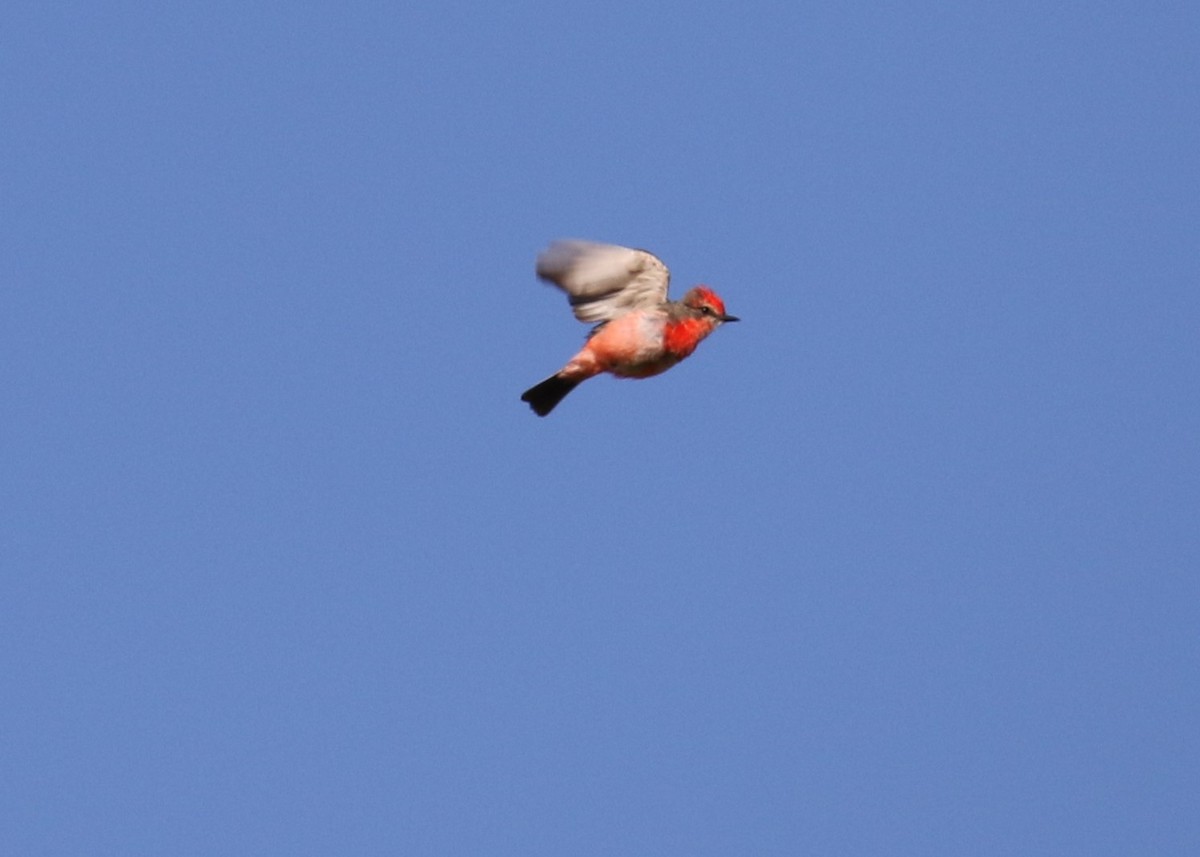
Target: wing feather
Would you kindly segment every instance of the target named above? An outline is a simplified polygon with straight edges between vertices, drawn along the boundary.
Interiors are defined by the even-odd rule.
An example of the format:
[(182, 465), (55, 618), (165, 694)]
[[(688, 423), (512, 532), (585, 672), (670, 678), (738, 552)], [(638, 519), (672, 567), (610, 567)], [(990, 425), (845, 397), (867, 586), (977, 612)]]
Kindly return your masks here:
[(634, 309), (659, 305), (666, 300), (669, 282), (669, 270), (662, 261), (648, 251), (607, 244), (572, 239), (555, 241), (538, 256), (536, 269), (538, 277), (562, 289), (568, 296), (575, 315), (581, 321), (589, 323), (605, 322)]

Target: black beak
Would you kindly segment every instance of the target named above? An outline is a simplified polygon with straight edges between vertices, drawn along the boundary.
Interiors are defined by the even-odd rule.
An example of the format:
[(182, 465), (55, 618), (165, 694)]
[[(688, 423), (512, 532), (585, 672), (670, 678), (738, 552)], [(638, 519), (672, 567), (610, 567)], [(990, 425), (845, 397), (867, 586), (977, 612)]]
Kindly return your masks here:
[(722, 322), (735, 322), (740, 321), (741, 318), (726, 314), (719, 317)]

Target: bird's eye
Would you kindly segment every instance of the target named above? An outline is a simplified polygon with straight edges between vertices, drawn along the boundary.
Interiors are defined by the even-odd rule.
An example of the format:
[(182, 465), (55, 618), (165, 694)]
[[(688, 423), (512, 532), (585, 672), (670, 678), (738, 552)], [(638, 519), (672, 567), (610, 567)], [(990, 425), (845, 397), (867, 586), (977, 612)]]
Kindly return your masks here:
[(700, 306), (701, 313), (707, 315), (712, 315), (714, 311), (711, 306), (705, 305)]

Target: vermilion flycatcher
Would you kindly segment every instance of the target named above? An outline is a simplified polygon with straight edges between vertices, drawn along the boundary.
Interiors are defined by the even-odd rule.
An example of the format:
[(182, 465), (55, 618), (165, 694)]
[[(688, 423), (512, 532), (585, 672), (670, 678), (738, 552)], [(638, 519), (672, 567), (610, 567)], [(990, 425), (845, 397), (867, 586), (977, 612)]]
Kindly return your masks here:
[(578, 383), (604, 372), (623, 378), (643, 378), (660, 374), (690, 355), (702, 340), (723, 323), (739, 320), (727, 314), (721, 297), (703, 284), (689, 290), (680, 301), (668, 301), (669, 271), (662, 261), (647, 251), (579, 240), (563, 240), (552, 243), (537, 259), (536, 275), (566, 292), (576, 317), (582, 322), (597, 323), (583, 347), (561, 370), (523, 393), (521, 397), (540, 416), (546, 416)]

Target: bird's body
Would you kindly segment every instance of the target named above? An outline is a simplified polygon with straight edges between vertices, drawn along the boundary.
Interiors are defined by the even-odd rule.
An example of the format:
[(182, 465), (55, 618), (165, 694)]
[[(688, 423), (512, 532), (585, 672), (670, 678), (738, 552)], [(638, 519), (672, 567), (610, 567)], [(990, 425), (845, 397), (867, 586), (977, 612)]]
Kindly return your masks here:
[(577, 319), (598, 323), (583, 347), (560, 371), (526, 391), (522, 397), (540, 417), (549, 413), (567, 393), (584, 380), (605, 372), (624, 378), (644, 378), (660, 374), (690, 355), (702, 340), (724, 322), (738, 320), (726, 314), (722, 300), (708, 286), (695, 286), (679, 301), (668, 301), (669, 270), (659, 259), (646, 251), (583, 241), (556, 241), (538, 257), (537, 276), (567, 292)]

